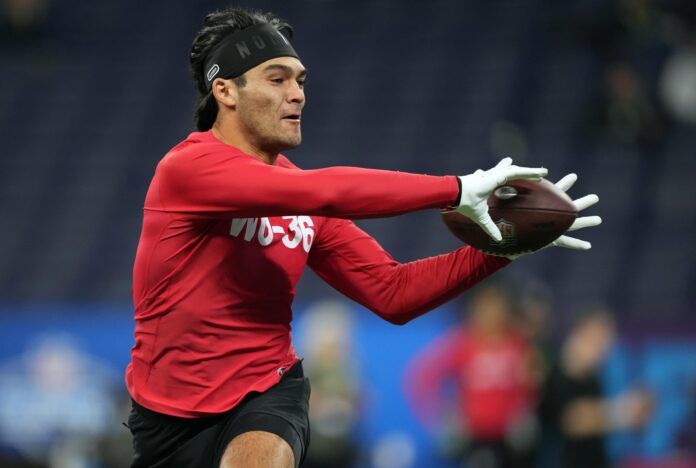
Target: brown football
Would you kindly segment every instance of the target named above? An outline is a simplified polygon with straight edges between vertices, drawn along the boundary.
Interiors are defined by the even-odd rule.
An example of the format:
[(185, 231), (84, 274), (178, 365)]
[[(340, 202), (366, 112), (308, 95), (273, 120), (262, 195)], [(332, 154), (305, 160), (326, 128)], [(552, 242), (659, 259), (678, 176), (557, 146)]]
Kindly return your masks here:
[(547, 180), (536, 182), (517, 179), (495, 189), (488, 198), (489, 214), (500, 230), (503, 237), (502, 241), (497, 242), (490, 237), (474, 221), (455, 211), (442, 211), (443, 220), (450, 230), (463, 242), (479, 250), (489, 253), (501, 255), (509, 255), (538, 250), (556, 239), (568, 230), (577, 216), (577, 210), (566, 193)]

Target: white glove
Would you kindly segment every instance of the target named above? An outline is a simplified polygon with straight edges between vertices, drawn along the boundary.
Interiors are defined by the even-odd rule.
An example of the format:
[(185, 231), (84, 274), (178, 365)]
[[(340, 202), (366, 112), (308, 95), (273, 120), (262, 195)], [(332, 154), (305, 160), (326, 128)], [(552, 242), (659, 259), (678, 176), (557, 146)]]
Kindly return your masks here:
[[(538, 250), (537, 251), (553, 246), (578, 250), (588, 250), (592, 247), (589, 242), (564, 235), (562, 235), (554, 241)], [(601, 224), (602, 220), (600, 216), (578, 217), (569, 228), (567, 232), (573, 231), (587, 227), (597, 226)], [(573, 201), (573, 203), (578, 212), (595, 204), (600, 200), (596, 194), (590, 194)], [(565, 192), (577, 181), (577, 174), (571, 173), (559, 180), (555, 185)], [(507, 258), (514, 259), (531, 252), (526, 252), (513, 255), (508, 255)]]
[(486, 171), (478, 170), (472, 174), (459, 177), (461, 184), (461, 194), (460, 203), (456, 210), (475, 222), (491, 237), (497, 241), (502, 241), (502, 236), (498, 228), (492, 220), (489, 214), (487, 201), (490, 194), (494, 189), (512, 180), (523, 179), (537, 181), (546, 176), (548, 171), (544, 168), (529, 168), (512, 165), (512, 158), (504, 158), (493, 168)]

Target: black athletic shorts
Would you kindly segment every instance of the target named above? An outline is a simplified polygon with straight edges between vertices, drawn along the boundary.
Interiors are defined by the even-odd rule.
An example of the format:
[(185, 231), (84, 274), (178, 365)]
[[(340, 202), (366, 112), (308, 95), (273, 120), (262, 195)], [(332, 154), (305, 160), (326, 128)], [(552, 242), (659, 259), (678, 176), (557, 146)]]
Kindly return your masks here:
[(236, 436), (249, 431), (265, 431), (273, 433), (286, 440), (294, 452), (295, 464), (298, 468), (304, 459), (309, 442), (308, 402), (310, 391), (309, 381), (304, 375), (300, 361), (286, 372), (277, 385), (262, 393), (255, 392), (249, 395), (233, 409), (225, 413), (209, 417), (191, 419), (169, 416), (149, 410), (133, 401), (127, 424), (133, 436), (134, 457), (130, 468), (218, 468), (225, 449), (230, 441)]

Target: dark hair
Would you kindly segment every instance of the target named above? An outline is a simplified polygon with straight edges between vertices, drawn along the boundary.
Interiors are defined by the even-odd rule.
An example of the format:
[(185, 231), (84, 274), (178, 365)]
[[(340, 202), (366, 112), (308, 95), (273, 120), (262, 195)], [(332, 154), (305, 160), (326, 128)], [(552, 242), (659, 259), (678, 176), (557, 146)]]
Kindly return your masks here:
[[(292, 37), (292, 29), (290, 25), (272, 14), (245, 10), (238, 8), (230, 8), (210, 13), (205, 18), (203, 27), (194, 39), (190, 53), (190, 69), (199, 97), (195, 112), (195, 123), (198, 131), (207, 131), (212, 127), (217, 117), (218, 105), (211, 91), (206, 88), (204, 66), (207, 57), (214, 47), (230, 34), (258, 24), (269, 23), (277, 29), (286, 32), (288, 36)], [(245, 75), (235, 78), (235, 83), (242, 88), (246, 83)]]

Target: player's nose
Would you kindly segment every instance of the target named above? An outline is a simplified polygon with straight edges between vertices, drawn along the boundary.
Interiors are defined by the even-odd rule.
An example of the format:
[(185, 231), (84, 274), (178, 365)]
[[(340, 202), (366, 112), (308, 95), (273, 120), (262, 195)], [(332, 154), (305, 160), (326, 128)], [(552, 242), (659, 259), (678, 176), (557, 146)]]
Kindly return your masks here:
[(290, 88), (288, 92), (287, 97), (288, 102), (301, 104), (301, 106), (304, 105), (305, 100), (305, 96), (304, 91), (298, 83), (294, 83)]

